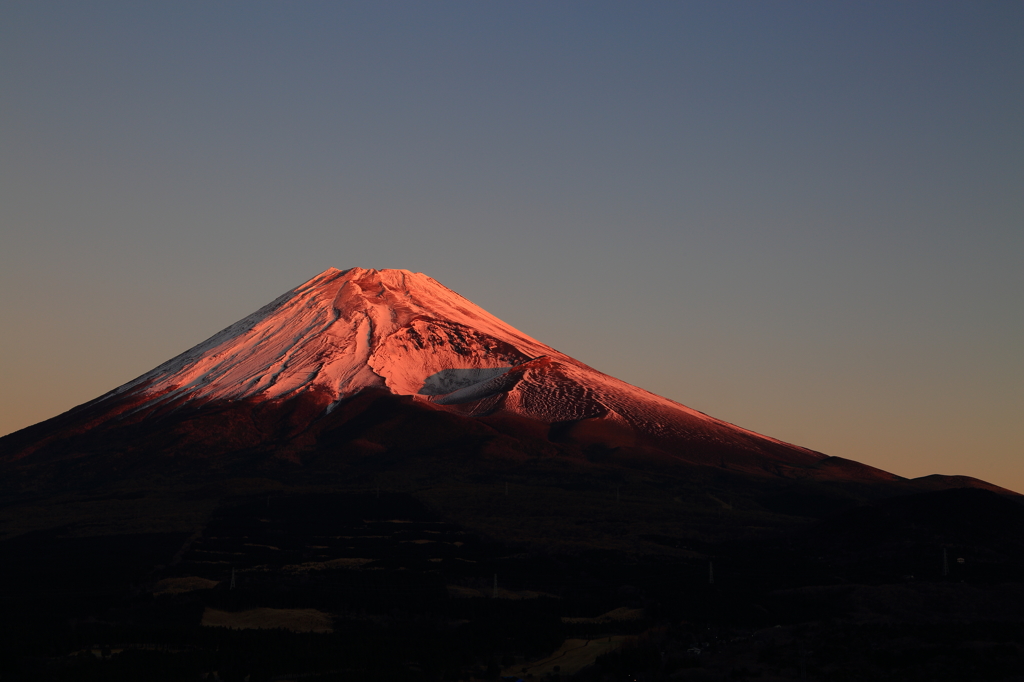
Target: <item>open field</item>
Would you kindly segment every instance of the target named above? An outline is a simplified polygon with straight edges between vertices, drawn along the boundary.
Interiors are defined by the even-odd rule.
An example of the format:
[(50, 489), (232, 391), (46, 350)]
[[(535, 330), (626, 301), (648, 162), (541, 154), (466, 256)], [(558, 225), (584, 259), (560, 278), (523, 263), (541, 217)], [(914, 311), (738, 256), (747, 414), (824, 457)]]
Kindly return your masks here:
[(595, 639), (568, 639), (554, 652), (548, 656), (532, 662), (514, 665), (502, 672), (502, 676), (518, 676), (526, 674), (542, 677), (549, 674), (574, 675), (587, 666), (593, 665), (598, 657), (618, 649), (627, 641), (635, 641), (635, 637), (614, 635)]
[(333, 632), (331, 615), (315, 609), (293, 609), (259, 608), (238, 612), (230, 612), (206, 607), (203, 613), (201, 625), (205, 627), (220, 627), (243, 630), (250, 629), (282, 629), (294, 632), (304, 632), (327, 633)]
[(643, 609), (635, 608), (619, 607), (601, 615), (593, 617), (562, 617), (563, 623), (598, 624), (613, 623), (619, 621), (628, 621), (637, 620), (643, 617)]
[(198, 590), (206, 590), (215, 588), (221, 582), (195, 576), (186, 576), (184, 577), (163, 579), (157, 582), (153, 590), (154, 595), (162, 595), (166, 594), (170, 595), (181, 594)]

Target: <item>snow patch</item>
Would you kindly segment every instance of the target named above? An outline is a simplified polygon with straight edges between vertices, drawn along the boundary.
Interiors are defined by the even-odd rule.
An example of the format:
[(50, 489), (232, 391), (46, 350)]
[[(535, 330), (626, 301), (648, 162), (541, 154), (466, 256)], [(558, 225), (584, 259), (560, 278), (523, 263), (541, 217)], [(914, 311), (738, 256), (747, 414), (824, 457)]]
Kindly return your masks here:
[(427, 377), (418, 393), (422, 395), (436, 396), (450, 393), (473, 386), (505, 374), (512, 366), (485, 368), (454, 368), (441, 370)]

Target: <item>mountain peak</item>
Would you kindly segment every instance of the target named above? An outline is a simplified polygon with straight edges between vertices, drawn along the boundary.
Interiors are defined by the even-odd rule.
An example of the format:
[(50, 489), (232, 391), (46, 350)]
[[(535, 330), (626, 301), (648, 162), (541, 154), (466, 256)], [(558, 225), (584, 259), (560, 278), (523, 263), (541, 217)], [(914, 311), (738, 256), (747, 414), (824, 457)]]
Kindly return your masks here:
[(252, 314), (141, 377), (113, 391), (114, 396), (129, 391), (144, 393), (155, 400), (238, 399), (275, 400), (316, 388), (336, 401), (366, 388), (381, 388), (406, 395), (419, 395), (431, 375), (442, 370), (476, 370), (510, 366), (556, 351), (525, 335), (424, 274), (398, 269), (327, 269)]
[(316, 288), (331, 287), (339, 283), (343, 286), (348, 285), (347, 297), (351, 297), (357, 289), (362, 291), (365, 297), (381, 297), (385, 291), (407, 296), (417, 292), (428, 297), (440, 297), (446, 299), (453, 295), (467, 303), (467, 301), (425, 274), (403, 269), (380, 269), (355, 267), (343, 270), (331, 267), (327, 269), (296, 288), (293, 292), (301, 292)]

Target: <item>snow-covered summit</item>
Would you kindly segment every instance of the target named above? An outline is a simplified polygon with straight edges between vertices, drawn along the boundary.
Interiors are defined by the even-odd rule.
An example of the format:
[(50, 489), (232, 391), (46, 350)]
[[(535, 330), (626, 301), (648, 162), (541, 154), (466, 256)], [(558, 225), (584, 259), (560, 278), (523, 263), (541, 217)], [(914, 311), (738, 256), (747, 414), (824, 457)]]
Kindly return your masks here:
[(548, 423), (599, 423), (601, 433), (638, 434), (664, 442), (682, 439), (761, 450), (766, 444), (780, 445), (812, 460), (823, 456), (750, 432), (628, 384), (593, 369), (519, 331), (424, 274), (405, 270), (352, 268), (344, 271), (330, 268), (191, 349), (104, 397), (132, 393), (145, 405), (215, 400), (283, 400), (313, 391), (328, 413), (338, 402), (365, 389), (382, 389), (472, 416), (506, 412)]
[(352, 269), (341, 271), (332, 267), (200, 344), (124, 386), (118, 392), (140, 387), (148, 394), (208, 399), (277, 399), (315, 388), (323, 389), (337, 399), (369, 387), (386, 388), (398, 394), (429, 393), (452, 383), (437, 373), (447, 370), (489, 370), (513, 365), (539, 355), (558, 353), (525, 335), (424, 274), (401, 270)]

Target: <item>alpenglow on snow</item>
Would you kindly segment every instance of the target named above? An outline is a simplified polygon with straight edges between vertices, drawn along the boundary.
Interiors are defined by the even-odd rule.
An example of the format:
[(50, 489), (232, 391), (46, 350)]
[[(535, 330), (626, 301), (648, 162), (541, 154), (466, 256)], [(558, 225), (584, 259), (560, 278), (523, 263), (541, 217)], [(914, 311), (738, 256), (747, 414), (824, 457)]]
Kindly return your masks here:
[(549, 424), (588, 421), (602, 424), (602, 433), (614, 433), (617, 441), (638, 439), (666, 444), (682, 440), (772, 453), (773, 458), (811, 463), (824, 455), (737, 427), (602, 373), (522, 333), (426, 275), (403, 270), (354, 268), (342, 271), (332, 267), (198, 345), (97, 400), (133, 396), (138, 408), (212, 401), (283, 401), (300, 395), (315, 396), (326, 414), (345, 399), (367, 389), (383, 390), (468, 416), (510, 413)]

